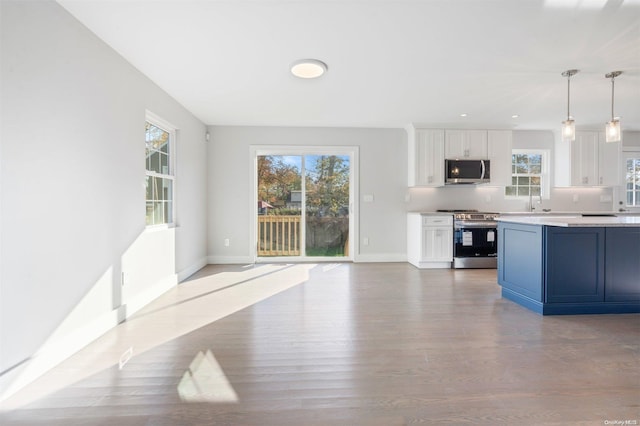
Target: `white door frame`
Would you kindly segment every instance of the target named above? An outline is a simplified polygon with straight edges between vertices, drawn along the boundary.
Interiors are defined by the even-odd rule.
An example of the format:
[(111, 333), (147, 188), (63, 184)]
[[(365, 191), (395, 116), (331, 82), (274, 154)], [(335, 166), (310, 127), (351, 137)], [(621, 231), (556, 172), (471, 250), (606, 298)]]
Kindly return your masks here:
[[(249, 233), (251, 250), (250, 255), (255, 263), (264, 262), (310, 262), (322, 262), (353, 261), (358, 248), (359, 235), (358, 221), (354, 219), (358, 216), (358, 207), (359, 193), (358, 189), (359, 163), (359, 146), (318, 146), (296, 145), (250, 145), (250, 152), (251, 165), (250, 170), (251, 176), (250, 180), (252, 187), (251, 187), (249, 204), (250, 208), (250, 224)], [(344, 155), (350, 157), (349, 198), (349, 254), (343, 257), (299, 256), (293, 256), (261, 258), (257, 256), (257, 227), (258, 217), (256, 201), (258, 192), (257, 185), (257, 157), (266, 155)]]

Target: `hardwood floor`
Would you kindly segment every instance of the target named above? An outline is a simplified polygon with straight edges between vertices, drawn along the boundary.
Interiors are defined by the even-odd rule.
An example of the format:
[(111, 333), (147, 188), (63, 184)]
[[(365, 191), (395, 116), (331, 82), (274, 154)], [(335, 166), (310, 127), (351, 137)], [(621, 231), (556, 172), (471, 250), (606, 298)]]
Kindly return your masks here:
[(401, 425), (417, 423), (446, 424), (600, 425), (626, 420), (640, 424), (640, 315), (540, 316), (500, 297), (495, 270), (419, 270), (407, 264), (323, 264), (232, 266), (210, 265), (7, 401), (0, 417), (0, 425)]

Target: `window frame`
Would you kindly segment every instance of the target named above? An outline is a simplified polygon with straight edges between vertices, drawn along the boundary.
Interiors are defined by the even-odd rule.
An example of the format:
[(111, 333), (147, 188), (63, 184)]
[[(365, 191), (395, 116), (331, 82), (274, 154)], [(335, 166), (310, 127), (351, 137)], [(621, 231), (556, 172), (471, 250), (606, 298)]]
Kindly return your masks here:
[(340, 257), (340, 261), (358, 261), (359, 257), (358, 241), (359, 231), (359, 221), (355, 219), (359, 216), (359, 205), (357, 201), (359, 196), (359, 147), (348, 145), (329, 145), (325, 146), (311, 145), (250, 145), (250, 167), (252, 187), (248, 204), (251, 214), (251, 222), (249, 230), (250, 247), (252, 247), (252, 261), (258, 263), (280, 261), (301, 261), (318, 262), (327, 261), (336, 262), (336, 257), (306, 256), (258, 257), (258, 210), (255, 206), (258, 199), (258, 189), (257, 160), (259, 156), (272, 155), (342, 155), (349, 156), (350, 160), (349, 201), (349, 240), (351, 245), (348, 256)]
[[(511, 154), (511, 160), (510, 169), (513, 165), (513, 155), (523, 154), (530, 155), (541, 155), (541, 164), (540, 181), (541, 195), (542, 199), (546, 200), (550, 199), (550, 176), (549, 172), (550, 168), (550, 150), (546, 149), (512, 149)], [(504, 190), (504, 195), (505, 199), (516, 200), (522, 200), (529, 199), (530, 195), (507, 195), (507, 188), (514, 186), (512, 185), (505, 185)], [(512, 169), (510, 174), (511, 178), (523, 175), (514, 174)], [(533, 196), (537, 198), (538, 194)], [(530, 176), (537, 176), (535, 175), (527, 175)]]
[(630, 160), (640, 160), (640, 150), (636, 151), (623, 151), (622, 160), (622, 183), (621, 187), (622, 197), (621, 197), (623, 205), (621, 206), (624, 210), (633, 211), (640, 210), (640, 199), (635, 200), (638, 204), (634, 205), (627, 202), (628, 198), (627, 177), (627, 162)]
[[(147, 122), (148, 123), (168, 133), (169, 137), (168, 148), (167, 153), (168, 157), (167, 161), (168, 173), (161, 173), (149, 170), (147, 166), (145, 157), (145, 187), (147, 178), (157, 178), (166, 179), (171, 182), (171, 196), (170, 201), (171, 205), (170, 210), (171, 220), (159, 223), (147, 223), (147, 204), (149, 200), (145, 189), (145, 225), (146, 229), (158, 229), (174, 227), (176, 222), (176, 154), (177, 132), (177, 127), (150, 111), (146, 111), (145, 116), (145, 127)], [(146, 148), (146, 134), (145, 136), (145, 150)]]

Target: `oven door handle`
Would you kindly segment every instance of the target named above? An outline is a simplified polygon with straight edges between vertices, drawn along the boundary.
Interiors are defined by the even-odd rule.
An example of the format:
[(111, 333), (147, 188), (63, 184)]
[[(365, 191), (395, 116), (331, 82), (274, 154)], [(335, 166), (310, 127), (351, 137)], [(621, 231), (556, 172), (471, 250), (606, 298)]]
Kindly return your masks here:
[(455, 229), (480, 229), (484, 228), (489, 229), (495, 229), (497, 226), (497, 222), (467, 222), (463, 223), (455, 223), (454, 226)]

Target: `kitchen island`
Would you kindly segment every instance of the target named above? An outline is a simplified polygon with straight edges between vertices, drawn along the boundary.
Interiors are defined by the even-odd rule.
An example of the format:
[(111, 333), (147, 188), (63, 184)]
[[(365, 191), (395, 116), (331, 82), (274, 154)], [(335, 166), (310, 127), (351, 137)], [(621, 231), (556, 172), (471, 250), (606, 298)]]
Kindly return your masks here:
[(518, 217), (504, 216), (498, 217), (498, 282), (502, 287), (502, 297), (508, 299), (543, 315), (570, 314), (640, 313), (640, 216), (566, 216), (536, 215)]

